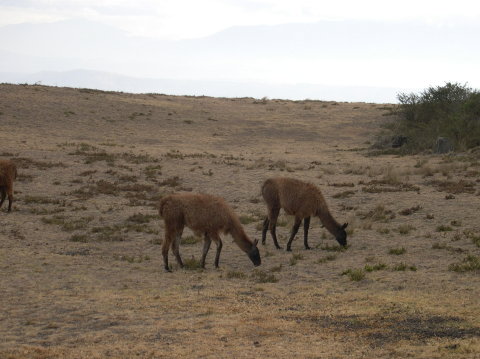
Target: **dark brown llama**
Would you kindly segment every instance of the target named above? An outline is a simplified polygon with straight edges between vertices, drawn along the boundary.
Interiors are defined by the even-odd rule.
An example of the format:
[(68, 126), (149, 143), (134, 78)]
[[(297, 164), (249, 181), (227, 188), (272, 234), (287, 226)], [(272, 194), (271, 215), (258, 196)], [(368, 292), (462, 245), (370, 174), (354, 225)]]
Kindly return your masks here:
[(345, 230), (347, 223), (340, 225), (331, 215), (322, 193), (315, 185), (295, 179), (278, 177), (267, 179), (264, 183), (261, 190), (264, 199), (268, 208), (268, 215), (263, 224), (262, 239), (262, 244), (265, 244), (267, 231), (269, 228), (275, 245), (277, 249), (281, 249), (276, 236), (276, 225), (279, 212), (283, 208), (286, 214), (295, 216), (295, 222), (288, 241), (286, 250), (291, 252), (291, 245), (303, 219), (304, 221), (304, 243), (305, 249), (310, 249), (308, 242), (308, 233), (311, 216), (317, 216), (329, 232), (333, 234), (340, 245), (347, 246), (347, 235)]
[(17, 169), (15, 164), (10, 160), (4, 160), (0, 159), (0, 193), (1, 197), (0, 202), (0, 207), (2, 206), (5, 199), (8, 194), (8, 199), (9, 203), (8, 208), (8, 212), (10, 212), (12, 207), (13, 199), (13, 183), (17, 176)]
[(217, 248), (214, 266), (218, 268), (220, 255), (222, 247), (222, 241), (219, 235), (220, 232), (231, 235), (234, 241), (248, 256), (255, 266), (261, 265), (261, 259), (257, 246), (258, 240), (252, 241), (244, 231), (242, 226), (237, 216), (229, 205), (222, 198), (205, 194), (179, 193), (166, 196), (161, 199), (159, 211), (160, 215), (164, 220), (165, 228), (165, 237), (162, 247), (162, 252), (165, 270), (170, 271), (168, 263), (168, 254), (170, 245), (180, 267), (184, 267), (179, 250), (179, 246), (184, 227), (189, 227), (195, 234), (204, 236), (204, 243), (201, 264), (203, 269), (205, 266), (205, 261), (212, 239), (216, 244)]

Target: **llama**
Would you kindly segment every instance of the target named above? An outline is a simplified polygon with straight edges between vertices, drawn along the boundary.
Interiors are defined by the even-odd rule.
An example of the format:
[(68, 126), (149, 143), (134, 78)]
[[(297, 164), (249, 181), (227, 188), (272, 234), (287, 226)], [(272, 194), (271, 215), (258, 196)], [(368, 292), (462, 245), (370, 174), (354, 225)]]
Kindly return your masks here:
[(0, 193), (1, 197), (0, 202), (0, 209), (8, 193), (8, 199), (9, 203), (8, 208), (8, 212), (10, 212), (12, 207), (13, 199), (13, 183), (17, 176), (17, 169), (15, 164), (10, 160), (4, 160), (0, 159)]
[(220, 255), (223, 244), (218, 232), (232, 235), (234, 241), (242, 251), (246, 253), (255, 266), (261, 265), (261, 259), (257, 246), (258, 240), (252, 241), (244, 231), (242, 226), (237, 216), (232, 209), (222, 198), (204, 194), (182, 193), (168, 195), (160, 200), (159, 214), (164, 219), (165, 227), (165, 237), (162, 247), (162, 252), (165, 270), (170, 271), (168, 263), (168, 254), (170, 245), (180, 267), (184, 266), (179, 251), (179, 246), (184, 227), (186, 226), (193, 230), (195, 234), (204, 236), (204, 243), (201, 264), (203, 269), (205, 266), (205, 261), (212, 239), (216, 244), (216, 248), (215, 267), (218, 268)]
[(341, 225), (337, 223), (330, 213), (324, 198), (320, 190), (315, 185), (295, 179), (278, 177), (267, 179), (263, 185), (261, 191), (268, 208), (268, 215), (263, 224), (262, 239), (262, 244), (265, 244), (267, 230), (270, 229), (271, 234), (276, 248), (281, 249), (276, 236), (276, 225), (279, 212), (283, 208), (286, 214), (295, 216), (295, 221), (288, 241), (286, 250), (291, 252), (291, 245), (303, 219), (304, 221), (304, 243), (305, 249), (310, 249), (308, 242), (308, 233), (311, 216), (318, 216), (323, 224), (329, 232), (333, 234), (340, 245), (346, 246), (347, 242), (347, 235), (345, 230), (347, 223)]

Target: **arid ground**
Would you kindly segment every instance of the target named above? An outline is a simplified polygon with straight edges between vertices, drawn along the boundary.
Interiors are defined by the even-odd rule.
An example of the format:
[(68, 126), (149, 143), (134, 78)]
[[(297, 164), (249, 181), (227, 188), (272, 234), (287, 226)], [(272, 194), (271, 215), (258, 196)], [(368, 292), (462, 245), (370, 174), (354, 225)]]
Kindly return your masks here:
[[(426, 154), (410, 156), (372, 154), (370, 148), (383, 123), (392, 119), (385, 115), (391, 105), (240, 98), (176, 97), (157, 94), (136, 95), (89, 90), (0, 84), (0, 158), (12, 158), (19, 166), (12, 213), (7, 213), (5, 203), (0, 213), (0, 358), (6, 358), (366, 358), (480, 358), (480, 151), (449, 155)], [(261, 238), (261, 225), (267, 210), (259, 191), (263, 180), (273, 176), (287, 176), (313, 182), (321, 188), (332, 213), (339, 223), (348, 222), (349, 247), (343, 251), (316, 218), (311, 220), (310, 251), (303, 250), (303, 229), (299, 232), (290, 252), (275, 249), (269, 234), (265, 247), (259, 245), (263, 264), (256, 268), (227, 235), (218, 269), (213, 268), (215, 245), (211, 247), (205, 271), (197, 268), (203, 242), (186, 229), (180, 250), (188, 268), (180, 269), (171, 254), (172, 273), (164, 273), (160, 246), (164, 232), (156, 207), (161, 196), (177, 191), (205, 192), (222, 196), (235, 208), (250, 238)], [(284, 248), (293, 219), (281, 214), (277, 233)]]

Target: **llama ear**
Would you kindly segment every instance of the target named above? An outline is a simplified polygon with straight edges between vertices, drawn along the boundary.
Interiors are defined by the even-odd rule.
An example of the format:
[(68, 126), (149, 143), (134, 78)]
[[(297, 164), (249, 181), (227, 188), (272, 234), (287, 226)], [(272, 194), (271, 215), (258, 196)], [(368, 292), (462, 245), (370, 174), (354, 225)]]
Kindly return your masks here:
[(253, 245), (256, 247), (258, 243), (258, 239), (254, 239)]
[(348, 224), (349, 223), (344, 223), (342, 226), (343, 229), (347, 228)]

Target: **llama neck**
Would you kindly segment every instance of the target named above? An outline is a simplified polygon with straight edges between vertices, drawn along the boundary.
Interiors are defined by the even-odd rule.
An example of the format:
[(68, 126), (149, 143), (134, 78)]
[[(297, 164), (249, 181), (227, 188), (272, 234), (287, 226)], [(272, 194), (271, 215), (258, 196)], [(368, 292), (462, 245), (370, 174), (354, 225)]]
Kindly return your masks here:
[(336, 237), (338, 233), (341, 226), (339, 224), (332, 216), (328, 209), (327, 209), (320, 211), (320, 212), (318, 216), (320, 219), (322, 223), (329, 232)]
[(244, 231), (239, 221), (233, 221), (232, 225), (229, 231), (230, 235), (233, 237), (234, 241), (239, 247), (240, 249), (246, 253), (250, 251), (252, 247), (252, 243)]

